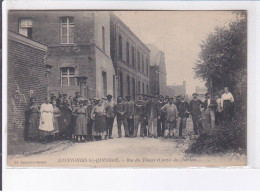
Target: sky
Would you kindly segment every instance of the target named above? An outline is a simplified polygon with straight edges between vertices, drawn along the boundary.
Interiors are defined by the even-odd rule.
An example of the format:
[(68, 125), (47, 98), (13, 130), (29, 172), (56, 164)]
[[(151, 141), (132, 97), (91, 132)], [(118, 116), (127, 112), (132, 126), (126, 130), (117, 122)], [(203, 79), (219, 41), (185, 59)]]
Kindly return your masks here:
[(187, 89), (187, 94), (192, 94), (195, 90), (196, 86), (204, 86), (204, 82), (198, 79), (194, 79), (195, 74), (192, 68), (195, 66), (196, 62), (199, 59), (200, 47), (201, 42), (206, 39), (208, 34), (215, 31), (213, 30), (218, 26), (224, 26), (228, 24), (230, 20), (235, 20), (235, 15), (230, 11), (119, 11), (114, 12), (141, 40), (146, 44), (154, 44), (165, 53), (165, 57), (167, 77), (167, 84), (171, 85), (175, 84), (179, 85), (186, 81)]

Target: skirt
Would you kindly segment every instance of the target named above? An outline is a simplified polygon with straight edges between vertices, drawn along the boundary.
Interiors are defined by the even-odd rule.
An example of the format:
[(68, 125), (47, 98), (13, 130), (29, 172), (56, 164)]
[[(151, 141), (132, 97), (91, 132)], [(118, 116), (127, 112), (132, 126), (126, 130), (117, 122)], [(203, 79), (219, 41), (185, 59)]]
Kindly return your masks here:
[(86, 123), (86, 118), (85, 114), (79, 114), (76, 119), (75, 135), (77, 136), (78, 135), (87, 135), (87, 126), (86, 128), (87, 121)]
[(27, 133), (27, 137), (30, 138), (37, 138), (39, 134), (39, 114), (35, 112), (32, 112), (29, 117), (28, 128)]
[(231, 101), (227, 100), (224, 100), (223, 103), (223, 119), (226, 120), (230, 120), (232, 115), (232, 105)]
[(93, 123), (94, 126), (92, 127), (93, 131), (92, 129), (92, 135), (95, 136), (100, 136), (107, 135), (106, 130), (106, 125), (105, 116), (97, 115), (96, 114), (95, 119)]

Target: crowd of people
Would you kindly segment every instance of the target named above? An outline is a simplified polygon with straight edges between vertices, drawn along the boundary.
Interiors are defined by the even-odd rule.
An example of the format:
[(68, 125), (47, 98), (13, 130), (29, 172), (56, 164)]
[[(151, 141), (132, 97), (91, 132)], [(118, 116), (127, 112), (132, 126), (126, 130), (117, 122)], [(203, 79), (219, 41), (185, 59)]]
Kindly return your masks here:
[(104, 139), (112, 139), (113, 125), (116, 117), (117, 125), (118, 138), (122, 138), (122, 125), (124, 128), (124, 137), (136, 138), (140, 127), (140, 137), (156, 138), (160, 137), (167, 138), (180, 138), (185, 139), (183, 132), (186, 128), (187, 119), (191, 116), (193, 124), (194, 135), (198, 135), (203, 128), (202, 121), (210, 122), (211, 130), (215, 130), (215, 125), (231, 119), (232, 115), (232, 105), (234, 101), (233, 96), (226, 87), (223, 94), (212, 97), (210, 93), (205, 94), (206, 101), (202, 102), (198, 97), (198, 94), (193, 93), (193, 99), (188, 102), (184, 95), (172, 97), (159, 95), (152, 96), (139, 94), (137, 101), (130, 96), (123, 97), (119, 96), (115, 103), (112, 95), (108, 95), (104, 98), (99, 99), (95, 98), (89, 99), (83, 99), (77, 91), (74, 97), (67, 98), (66, 94), (60, 92), (58, 97), (51, 94), (40, 107), (38, 106), (34, 97), (30, 98), (30, 104), (26, 112), (27, 117), (26, 134), (26, 140), (31, 141), (40, 141), (44, 143), (59, 139), (69, 139), (77, 142), (94, 141), (98, 141)]

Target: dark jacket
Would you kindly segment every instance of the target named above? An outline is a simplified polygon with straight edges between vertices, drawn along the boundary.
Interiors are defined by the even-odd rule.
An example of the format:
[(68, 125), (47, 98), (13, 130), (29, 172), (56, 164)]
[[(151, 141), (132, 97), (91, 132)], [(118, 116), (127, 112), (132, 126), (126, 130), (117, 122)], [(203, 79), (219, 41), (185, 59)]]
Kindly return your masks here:
[(216, 100), (217, 99), (211, 98), (210, 101), (209, 108), (208, 106), (208, 100), (210, 99), (206, 99), (204, 102), (204, 103), (203, 107), (205, 111), (207, 109), (210, 108), (211, 110), (216, 111), (217, 105), (218, 107)]
[(159, 110), (158, 112), (158, 116), (162, 117), (166, 116), (165, 115), (161, 109), (165, 104), (165, 103), (163, 100), (161, 103), (158, 99), (158, 103), (157, 101)]
[(122, 119), (126, 118), (126, 110), (127, 106), (126, 108), (126, 103), (122, 102), (121, 103), (117, 103), (115, 107), (115, 111), (118, 119)]
[(128, 101), (130, 102), (126, 102), (126, 114), (127, 118), (131, 118), (129, 117), (134, 116), (135, 112), (135, 103), (132, 101)]
[(136, 101), (135, 106), (135, 115), (142, 116), (146, 116), (146, 102), (142, 100), (143, 101), (138, 101), (140, 100)]
[(201, 112), (200, 108), (202, 108), (204, 104), (203, 103), (201, 100), (197, 99), (195, 102), (195, 100), (191, 100), (189, 106), (190, 110), (190, 114), (193, 116), (195, 116), (201, 114)]
[(189, 112), (189, 105), (187, 101), (181, 102), (183, 101), (178, 101), (176, 107), (177, 105), (178, 115), (179, 117), (184, 118), (185, 117), (185, 113), (188, 112)]

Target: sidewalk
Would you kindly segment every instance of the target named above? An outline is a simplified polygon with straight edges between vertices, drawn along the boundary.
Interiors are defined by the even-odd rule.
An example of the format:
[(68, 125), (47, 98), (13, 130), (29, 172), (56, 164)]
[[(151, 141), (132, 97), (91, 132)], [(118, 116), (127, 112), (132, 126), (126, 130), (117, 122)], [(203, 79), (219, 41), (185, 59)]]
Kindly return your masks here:
[(28, 156), (41, 153), (44, 152), (56, 149), (58, 149), (62, 150), (72, 145), (73, 143), (72, 141), (68, 140), (57, 140), (59, 141), (55, 141), (45, 144), (38, 142), (25, 142), (21, 145), (18, 145), (9, 147), (8, 154), (9, 152), (9, 156), (16, 156), (16, 157), (20, 155), (23, 156)]

